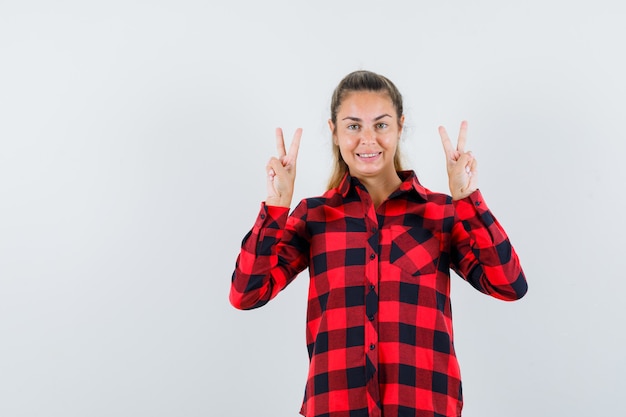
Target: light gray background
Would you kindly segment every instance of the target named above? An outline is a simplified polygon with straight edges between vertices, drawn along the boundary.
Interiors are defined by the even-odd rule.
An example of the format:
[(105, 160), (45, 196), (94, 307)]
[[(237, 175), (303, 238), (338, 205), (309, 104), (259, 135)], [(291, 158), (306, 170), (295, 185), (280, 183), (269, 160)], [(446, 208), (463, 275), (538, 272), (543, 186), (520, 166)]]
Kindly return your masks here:
[(461, 119), (470, 120), (468, 147), (478, 157), (481, 189), (519, 252), (531, 288), (525, 299), (507, 304), (479, 294), (457, 277), (453, 284), (456, 343), (464, 379), (465, 417), (499, 417), (624, 415), (624, 279), (617, 267), (623, 257), (626, 64), (624, 60), (625, 8), (621, 1), (257, 1), (1, 1), (0, 9), (0, 416), (35, 416), (297, 416), (308, 366), (304, 337), (307, 278), (306, 272), (264, 309), (244, 313), (231, 308), (226, 298), (240, 241), (251, 226), (265, 193), (264, 163), (274, 152), (274, 127), (282, 126), (290, 138), (296, 126), (304, 128), (298, 171), (296, 199), (322, 193), (329, 170), (330, 148), (326, 122), (331, 91), (346, 72), (366, 68), (390, 76), (406, 97), (407, 127), (403, 147), (425, 186), (447, 192), (447, 177), (436, 126), (442, 124), (456, 134)]

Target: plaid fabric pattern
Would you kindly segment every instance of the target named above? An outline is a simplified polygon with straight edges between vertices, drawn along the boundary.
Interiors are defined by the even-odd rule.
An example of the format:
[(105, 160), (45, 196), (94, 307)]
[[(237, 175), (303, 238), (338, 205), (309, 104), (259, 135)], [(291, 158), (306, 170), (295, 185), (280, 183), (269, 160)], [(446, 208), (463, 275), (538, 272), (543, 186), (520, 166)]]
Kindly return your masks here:
[(310, 276), (306, 336), (310, 365), (301, 414), (308, 417), (456, 417), (461, 415), (462, 402), (461, 376), (454, 348), (450, 297), (450, 268), (480, 291), (503, 300), (515, 300), (525, 295), (527, 284), (517, 256), (504, 231), (488, 208), (479, 190), (466, 199), (453, 202), (450, 196), (429, 191), (421, 185), (412, 171), (399, 172), (404, 182), (376, 211), (364, 186), (347, 174), (340, 186), (319, 197), (303, 200), (289, 216), (288, 209), (263, 205), (254, 226), (244, 239), (232, 279), (230, 301), (237, 308), (250, 309), (262, 306), (274, 297), (308, 266)]

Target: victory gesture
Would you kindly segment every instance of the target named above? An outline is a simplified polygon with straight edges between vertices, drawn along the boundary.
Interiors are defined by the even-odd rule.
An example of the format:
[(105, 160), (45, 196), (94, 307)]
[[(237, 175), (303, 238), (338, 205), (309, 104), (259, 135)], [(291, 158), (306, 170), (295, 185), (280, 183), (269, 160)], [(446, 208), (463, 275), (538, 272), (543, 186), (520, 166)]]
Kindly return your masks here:
[(452, 144), (444, 127), (440, 126), (439, 131), (446, 156), (446, 161), (450, 190), (453, 200), (458, 200), (467, 197), (478, 188), (477, 183), (477, 162), (471, 152), (465, 152), (465, 145), (467, 133), (467, 122), (463, 121), (461, 125), (456, 148)]
[(286, 151), (282, 129), (277, 127), (276, 132), (276, 143), (278, 156), (270, 159), (266, 167), (267, 175), (267, 195), (266, 204), (276, 206), (290, 207), (293, 194), (296, 171), (296, 163), (300, 141), (303, 129), (299, 128), (295, 131), (288, 153)]

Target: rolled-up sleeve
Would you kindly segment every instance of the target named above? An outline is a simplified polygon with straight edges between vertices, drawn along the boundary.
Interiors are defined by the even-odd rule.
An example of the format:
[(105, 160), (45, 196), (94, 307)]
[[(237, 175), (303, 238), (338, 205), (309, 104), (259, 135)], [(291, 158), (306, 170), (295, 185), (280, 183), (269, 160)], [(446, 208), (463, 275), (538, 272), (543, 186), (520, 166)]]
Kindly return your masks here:
[(240, 253), (237, 259), (232, 278), (229, 297), (231, 304), (238, 309), (251, 309), (263, 306), (289, 284), (307, 265), (306, 248), (301, 244), (302, 240), (295, 237), (298, 236), (297, 228), (302, 226), (303, 222), (297, 215), (304, 216), (306, 211), (301, 203), (290, 217), (289, 209), (284, 207), (269, 206), (262, 202), (260, 211), (252, 228), (243, 239)]
[(477, 190), (465, 199), (458, 200), (453, 202), (455, 209), (455, 222), (452, 232), (452, 243), (453, 247), (452, 268), (478, 290), (499, 299), (510, 301), (516, 300), (524, 296), (527, 291), (527, 282), (518, 257), (506, 233), (486, 204), (480, 191)]

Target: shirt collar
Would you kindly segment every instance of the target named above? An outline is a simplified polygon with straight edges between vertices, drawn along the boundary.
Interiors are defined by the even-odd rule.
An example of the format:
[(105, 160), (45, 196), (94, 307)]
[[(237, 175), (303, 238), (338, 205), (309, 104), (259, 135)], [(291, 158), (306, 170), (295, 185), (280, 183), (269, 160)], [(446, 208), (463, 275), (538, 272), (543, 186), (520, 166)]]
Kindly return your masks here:
[[(427, 200), (427, 191), (420, 183), (414, 171), (412, 170), (408, 170), (404, 171), (398, 171), (398, 174), (402, 181), (402, 182), (397, 192), (406, 192), (415, 191), (422, 199)], [(353, 177), (347, 172), (341, 182), (338, 188), (339, 193), (345, 198), (348, 194), (350, 190), (357, 186), (363, 187), (361, 183), (357, 178)]]

